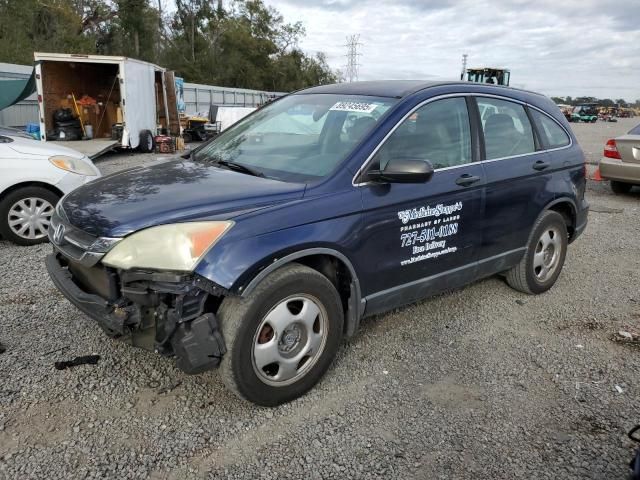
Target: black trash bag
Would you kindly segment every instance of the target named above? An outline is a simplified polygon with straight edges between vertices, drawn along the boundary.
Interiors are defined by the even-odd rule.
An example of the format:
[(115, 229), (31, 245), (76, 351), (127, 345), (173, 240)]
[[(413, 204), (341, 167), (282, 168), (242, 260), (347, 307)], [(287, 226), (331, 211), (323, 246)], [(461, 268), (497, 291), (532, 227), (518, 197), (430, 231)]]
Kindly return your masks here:
[(81, 128), (81, 127), (80, 119), (76, 119), (78, 118), (70, 120), (57, 122), (56, 121), (55, 126), (59, 128), (62, 127), (72, 127)]
[(82, 129), (79, 127), (60, 127), (56, 129), (57, 131), (57, 139), (59, 140), (70, 141), (81, 140), (83, 136)]
[(62, 108), (54, 111), (53, 116), (54, 123), (63, 122), (69, 121), (74, 119), (76, 117), (75, 116), (70, 108)]
[[(631, 473), (630, 472), (629, 480), (640, 480), (640, 449), (638, 449), (634, 458), (629, 464)], [(636, 442), (640, 443), (640, 424), (631, 430), (628, 435), (630, 439)]]

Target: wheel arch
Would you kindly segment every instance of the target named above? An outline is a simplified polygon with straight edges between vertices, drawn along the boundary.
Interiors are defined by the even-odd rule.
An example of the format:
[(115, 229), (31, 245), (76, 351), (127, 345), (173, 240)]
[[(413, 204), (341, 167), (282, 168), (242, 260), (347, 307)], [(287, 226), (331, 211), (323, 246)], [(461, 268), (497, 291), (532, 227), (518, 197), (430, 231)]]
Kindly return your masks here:
[(244, 297), (249, 296), (259, 283), (271, 273), (281, 267), (292, 262), (299, 263), (314, 269), (322, 274), (330, 280), (336, 288), (342, 300), (345, 315), (344, 334), (349, 338), (357, 331), (364, 309), (364, 301), (361, 294), (360, 283), (354, 267), (350, 260), (342, 253), (334, 249), (323, 247), (317, 247), (297, 251), (286, 255), (282, 258), (274, 257), (273, 261), (249, 280), (244, 286), (239, 287), (240, 296)]
[(55, 186), (45, 182), (35, 181), (24, 181), (19, 183), (12, 185), (0, 193), (0, 201), (2, 201), (5, 197), (11, 193), (23, 188), (34, 187), (39, 187), (44, 188), (57, 195), (61, 197), (65, 194)]
[(549, 203), (543, 210), (540, 215), (544, 214), (545, 211), (554, 211), (560, 214), (564, 218), (569, 236), (569, 242), (572, 241), (575, 234), (577, 215), (577, 208), (574, 200), (568, 197), (560, 197)]

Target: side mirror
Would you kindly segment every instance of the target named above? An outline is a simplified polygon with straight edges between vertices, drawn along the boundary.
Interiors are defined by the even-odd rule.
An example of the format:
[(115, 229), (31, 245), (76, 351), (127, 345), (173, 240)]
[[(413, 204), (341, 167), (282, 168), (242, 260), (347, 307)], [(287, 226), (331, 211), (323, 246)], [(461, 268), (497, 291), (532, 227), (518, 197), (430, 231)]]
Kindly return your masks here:
[(369, 180), (393, 183), (424, 183), (431, 179), (434, 172), (433, 166), (429, 161), (413, 159), (391, 159), (383, 170), (372, 170), (368, 172)]

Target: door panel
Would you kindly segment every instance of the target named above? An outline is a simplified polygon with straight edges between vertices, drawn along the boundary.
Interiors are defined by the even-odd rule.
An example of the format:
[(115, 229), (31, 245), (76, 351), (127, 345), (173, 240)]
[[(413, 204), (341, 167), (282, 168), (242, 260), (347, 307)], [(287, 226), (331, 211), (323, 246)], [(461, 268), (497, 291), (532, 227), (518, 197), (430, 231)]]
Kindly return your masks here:
[[(551, 202), (554, 196), (551, 184), (553, 167), (550, 156), (545, 152), (535, 151), (536, 145), (534, 131), (524, 106), (520, 104), (501, 99), (477, 97), (478, 108), (482, 110), (490, 106), (497, 108), (496, 113), (481, 121), (486, 154), (486, 159), (483, 163), (486, 177), (486, 201), (479, 260), (483, 275), (494, 273), (498, 269), (507, 268), (522, 256), (508, 253), (525, 247), (533, 224), (545, 205)], [(505, 265), (504, 258), (508, 258), (509, 262)]]
[(367, 313), (384, 310), (419, 299), (437, 291), (443, 286), (453, 287), (446, 273), (457, 269), (467, 271), (459, 277), (472, 282), (476, 258), (476, 248), (480, 241), (484, 192), (484, 171), (480, 163), (472, 163), (472, 147), (471, 132), (465, 98), (458, 97), (434, 101), (423, 106), (401, 123), (375, 155), (371, 163), (372, 170), (383, 170), (390, 160), (403, 157), (430, 162), (436, 169), (431, 179), (425, 183), (415, 184), (393, 183), (378, 184), (370, 182), (362, 186), (364, 237), (356, 260), (363, 279), (363, 294), (367, 297)]
[[(468, 166), (436, 172), (431, 180), (424, 185), (392, 184), (367, 186), (363, 190), (365, 236), (357, 262), (363, 278), (371, 279), (367, 284), (368, 294), (391, 290), (398, 286), (406, 286), (405, 298), (396, 304), (408, 303), (428, 294), (413, 283), (422, 279), (464, 266), (468, 266), (469, 281), (473, 280), (473, 265), (476, 259), (476, 247), (480, 241), (484, 181), (482, 167), (477, 163)], [(464, 175), (475, 176), (481, 179), (474, 185), (466, 187), (456, 184), (456, 180)], [(374, 305), (368, 305), (368, 313)]]

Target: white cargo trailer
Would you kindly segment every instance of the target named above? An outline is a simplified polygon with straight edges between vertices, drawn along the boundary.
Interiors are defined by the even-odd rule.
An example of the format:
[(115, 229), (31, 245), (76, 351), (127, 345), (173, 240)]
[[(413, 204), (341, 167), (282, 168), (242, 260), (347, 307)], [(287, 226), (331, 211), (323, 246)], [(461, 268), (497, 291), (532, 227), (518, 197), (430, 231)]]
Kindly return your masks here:
[(83, 140), (68, 142), (69, 146), (93, 158), (116, 147), (137, 148), (144, 152), (153, 150), (153, 137), (161, 131), (173, 133), (179, 128), (177, 109), (175, 103), (175, 89), (172, 72), (153, 64), (125, 57), (75, 54), (35, 53), (35, 70), (42, 141), (58, 141), (71, 138), (55, 126), (62, 124), (54, 119), (54, 112), (63, 109), (70, 109), (76, 117), (80, 117)]

